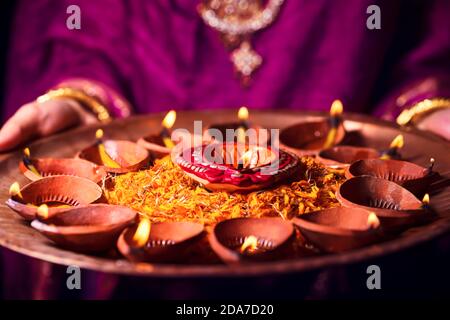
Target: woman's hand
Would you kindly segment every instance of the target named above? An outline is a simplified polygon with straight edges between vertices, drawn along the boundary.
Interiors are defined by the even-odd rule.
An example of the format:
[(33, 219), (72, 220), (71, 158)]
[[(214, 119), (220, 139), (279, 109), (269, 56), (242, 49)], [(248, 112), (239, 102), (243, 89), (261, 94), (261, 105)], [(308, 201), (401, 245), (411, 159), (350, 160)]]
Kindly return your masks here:
[(430, 131), (450, 141), (450, 108), (445, 109), (434, 112), (427, 116), (417, 124), (417, 127), (422, 130)]
[(32, 102), (24, 105), (8, 120), (0, 131), (0, 152), (12, 149), (35, 138), (48, 136), (61, 131), (67, 128), (97, 122), (97, 118), (92, 114), (81, 106), (77, 101), (70, 99), (54, 99), (42, 103)]

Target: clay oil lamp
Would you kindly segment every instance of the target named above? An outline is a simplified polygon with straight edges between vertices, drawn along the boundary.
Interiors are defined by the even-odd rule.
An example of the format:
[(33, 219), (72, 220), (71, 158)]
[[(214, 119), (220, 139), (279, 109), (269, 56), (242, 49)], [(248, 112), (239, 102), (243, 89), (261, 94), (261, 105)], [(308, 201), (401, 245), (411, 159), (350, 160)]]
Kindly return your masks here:
[(325, 149), (320, 151), (317, 158), (319, 161), (327, 166), (337, 168), (343, 168), (347, 167), (352, 163), (358, 160), (364, 159), (368, 159), (379, 158), (380, 154), (378, 150), (372, 148), (341, 145), (343, 146), (335, 146), (331, 148)]
[(10, 197), (6, 202), (6, 204), (24, 218), (28, 220), (34, 219), (38, 211), (38, 207), (45, 203), (49, 208), (49, 216), (52, 216), (61, 211), (66, 210), (71, 207), (90, 204), (99, 200), (102, 196), (102, 189), (93, 181), (83, 178), (75, 176), (62, 176), (54, 176), (44, 177), (28, 184), (21, 188), (17, 182), (12, 184), (9, 191)]
[(139, 223), (124, 230), (117, 241), (117, 247), (123, 256), (129, 260), (135, 262), (173, 262), (182, 261), (189, 251), (188, 249), (194, 245), (204, 235), (204, 225), (190, 222), (164, 222), (151, 224), (147, 218), (142, 218)]
[(135, 221), (136, 212), (127, 207), (109, 205), (105, 204), (92, 204), (94, 205), (83, 206), (72, 208), (59, 213), (51, 217), (46, 217), (46, 213), (45, 206), (41, 206), (39, 214), (36, 219), (32, 221), (31, 226), (61, 247), (80, 252), (99, 252), (107, 250), (114, 247), (119, 236), (123, 230)]
[(286, 128), (281, 131), (280, 136), (280, 147), (290, 151), (300, 156), (309, 155), (315, 155), (322, 149), (327, 149), (340, 143), (343, 139), (345, 135), (345, 131), (342, 118), (343, 108), (342, 102), (339, 100), (335, 100), (332, 104), (330, 111), (330, 115), (328, 119), (317, 120), (313, 121), (302, 122)]
[(249, 109), (244, 106), (238, 110), (238, 120), (234, 122), (220, 123), (212, 124), (204, 131), (203, 140), (209, 142), (235, 142), (244, 144), (247, 143), (263, 146), (267, 145), (270, 138), (268, 131), (260, 126), (250, 122), (249, 119)]
[(26, 177), (32, 181), (35, 181), (47, 176), (66, 175), (79, 176), (93, 181), (97, 183), (101, 181), (106, 176), (106, 172), (100, 167), (86, 160), (74, 158), (30, 158), (30, 151), (27, 147), (24, 151), (23, 161), (19, 163), (19, 168)]
[(401, 157), (399, 151), (404, 145), (404, 139), (403, 135), (399, 134), (392, 141), (389, 147), (387, 150), (382, 152), (381, 159), (400, 159)]
[(217, 224), (209, 235), (209, 240), (211, 247), (214, 251), (225, 263), (232, 264), (243, 263), (255, 261), (263, 261), (270, 260), (281, 257), (287, 253), (288, 245), (294, 237), (294, 231), (293, 224), (280, 218), (237, 218), (223, 221)]
[(375, 213), (359, 208), (336, 207), (303, 214), (293, 220), (294, 224), (299, 228), (302, 235), (313, 245), (323, 251), (328, 252), (342, 252), (362, 247), (373, 243), (380, 239), (380, 222)]
[(300, 168), (300, 163), (298, 159), (295, 155), (281, 150), (275, 151), (269, 147), (265, 148), (260, 146), (250, 145), (244, 145), (231, 142), (229, 143), (219, 143), (207, 144), (182, 151), (174, 156), (174, 162), (189, 176), (211, 191), (243, 192), (243, 193), (266, 188), (286, 180), (290, 178), (296, 174)]
[(119, 174), (138, 170), (148, 165), (150, 156), (148, 151), (135, 143), (123, 140), (103, 140), (103, 130), (99, 129), (96, 133), (96, 143), (80, 152), (78, 158), (87, 160), (103, 168), (106, 172)]
[(433, 173), (434, 159), (430, 158), (430, 165), (426, 168), (410, 162), (398, 160), (369, 159), (356, 161), (347, 168), (345, 174), (348, 179), (353, 177), (366, 175), (384, 179), (394, 182), (410, 191), (417, 196), (420, 197), (426, 192), (430, 184), (435, 181), (438, 175), (435, 171)]
[(171, 130), (176, 120), (176, 111), (172, 110), (166, 114), (161, 124), (162, 128), (159, 134), (153, 134), (140, 138), (137, 143), (141, 146), (150, 151), (154, 159), (158, 159), (170, 154), (171, 151), (175, 144), (171, 139)]
[(360, 208), (374, 212), (380, 220), (382, 228), (388, 230), (395, 230), (409, 227), (413, 225), (427, 221), (431, 216), (429, 210), (425, 210), (424, 204), (411, 193), (410, 191), (391, 181), (370, 176), (360, 176), (349, 179), (341, 185), (336, 194), (337, 199), (343, 206), (351, 208)]

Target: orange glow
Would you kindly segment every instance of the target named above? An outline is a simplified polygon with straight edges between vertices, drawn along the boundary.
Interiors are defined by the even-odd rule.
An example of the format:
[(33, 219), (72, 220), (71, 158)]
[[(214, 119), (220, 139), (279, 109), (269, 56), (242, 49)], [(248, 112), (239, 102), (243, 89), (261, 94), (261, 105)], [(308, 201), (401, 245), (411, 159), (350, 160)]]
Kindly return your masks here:
[(29, 158), (31, 154), (30, 150), (28, 147), (24, 149), (23, 152), (26, 158), (27, 156)]
[(239, 109), (238, 114), (238, 119), (242, 121), (244, 121), (248, 120), (249, 116), (249, 112), (247, 107), (243, 106)]
[(47, 219), (49, 215), (49, 209), (47, 205), (45, 204), (43, 204), (39, 206), (37, 210), (37, 215), (42, 219)]
[(20, 186), (18, 182), (14, 182), (10, 187), (9, 190), (9, 195), (12, 196), (16, 196), (22, 199), (23, 198), (20, 190)]
[(368, 217), (367, 224), (369, 228), (370, 229), (374, 229), (379, 227), (380, 223), (380, 222), (378, 218), (375, 213), (371, 212)]
[(276, 156), (273, 152), (268, 149), (261, 147), (253, 147), (248, 150), (241, 155), (239, 162), (243, 164), (243, 168), (253, 168), (269, 164), (275, 160)]
[(240, 161), (243, 165), (243, 168), (249, 168), (254, 167), (257, 165), (251, 161), (254, 159), (254, 153), (252, 149), (248, 150), (249, 151), (244, 152), (240, 159)]
[(176, 120), (176, 111), (174, 110), (170, 110), (166, 115), (163, 120), (162, 122), (162, 126), (167, 129), (171, 129), (173, 126)]
[(390, 148), (393, 149), (401, 149), (404, 145), (404, 139), (403, 135), (399, 134), (401, 135), (396, 136), (392, 141), (390, 145)]
[(255, 236), (251, 235), (247, 237), (246, 237), (240, 249), (241, 254), (242, 253), (247, 253), (245, 252), (251, 253), (257, 250), (258, 240)]
[(333, 116), (338, 116), (342, 114), (343, 112), (343, 105), (341, 101), (339, 100), (334, 100), (331, 106), (330, 111), (330, 115)]
[(426, 193), (423, 198), (422, 201), (423, 205), (427, 206), (428, 205), (430, 204), (430, 198), (428, 193)]
[(151, 224), (150, 220), (146, 218), (142, 218), (140, 221), (135, 233), (133, 237), (133, 243), (134, 241), (136, 247), (143, 247), (147, 242), (149, 238), (151, 229)]
[(103, 130), (102, 129), (98, 129), (95, 134), (96, 138), (97, 139), (99, 140), (103, 138), (104, 134)]

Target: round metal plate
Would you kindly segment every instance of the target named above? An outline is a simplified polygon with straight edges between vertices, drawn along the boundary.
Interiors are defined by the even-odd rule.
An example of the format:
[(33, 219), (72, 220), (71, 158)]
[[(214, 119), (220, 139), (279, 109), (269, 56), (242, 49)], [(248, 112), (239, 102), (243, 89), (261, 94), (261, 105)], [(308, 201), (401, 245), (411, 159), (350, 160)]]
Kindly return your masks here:
[[(8, 195), (8, 188), (12, 182), (17, 181), (22, 185), (27, 182), (18, 169), (21, 151), (0, 155), (0, 245), (29, 256), (64, 265), (77, 265), (83, 268), (112, 273), (165, 277), (253, 276), (258, 275), (300, 272), (333, 265), (357, 262), (405, 249), (438, 236), (450, 230), (450, 143), (429, 134), (414, 129), (402, 132), (405, 138), (405, 146), (401, 153), (408, 160), (426, 166), (431, 156), (436, 159), (435, 169), (443, 175), (443, 179), (432, 187), (431, 205), (440, 217), (430, 224), (410, 229), (394, 239), (354, 251), (338, 254), (331, 254), (264, 263), (258, 263), (240, 266), (214, 265), (192, 265), (134, 264), (122, 259), (118, 260), (86, 255), (61, 249), (55, 246), (16, 214), (4, 205)], [(348, 132), (346, 138), (347, 143), (385, 149), (391, 140), (402, 131), (393, 124), (365, 116), (346, 114), (345, 125)], [(35, 142), (30, 146), (34, 157), (70, 157), (93, 142), (97, 127), (83, 127)], [(135, 140), (144, 135), (159, 132), (163, 114), (155, 114), (115, 121), (103, 127), (108, 138), (115, 138)], [(300, 121), (307, 121), (326, 116), (323, 114), (286, 111), (259, 112), (253, 111), (250, 116), (250, 120), (267, 128), (283, 128)], [(210, 123), (233, 121), (236, 116), (234, 111), (179, 112), (176, 127), (192, 130), (194, 120), (203, 120), (203, 129)]]

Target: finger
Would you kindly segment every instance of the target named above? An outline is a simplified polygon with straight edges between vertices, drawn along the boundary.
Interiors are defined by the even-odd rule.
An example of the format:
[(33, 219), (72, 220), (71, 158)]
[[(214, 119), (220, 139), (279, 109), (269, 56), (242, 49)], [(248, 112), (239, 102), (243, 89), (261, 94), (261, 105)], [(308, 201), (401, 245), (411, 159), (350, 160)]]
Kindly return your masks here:
[(6, 123), (0, 132), (0, 151), (11, 149), (28, 140), (35, 136), (39, 118), (38, 111), (36, 104), (30, 103), (20, 108)]
[(91, 124), (98, 123), (99, 121), (97, 117), (91, 112), (87, 110), (82, 106), (78, 103), (75, 101), (71, 100), (67, 102), (72, 106), (72, 107), (78, 115), (80, 120), (80, 124)]
[(5, 125), (0, 132), (0, 151), (11, 149), (36, 137), (47, 136), (80, 123), (90, 121), (87, 115), (81, 114), (77, 108), (81, 108), (76, 101), (68, 100), (60, 100), (52, 100), (38, 104), (34, 102), (23, 106), (16, 113)]
[(82, 122), (81, 115), (77, 111), (75, 107), (78, 103), (71, 100), (56, 99), (47, 101), (47, 102), (38, 104), (37, 107), (39, 114), (39, 123), (37, 132), (38, 136), (48, 136), (56, 133), (68, 128), (79, 124)]

